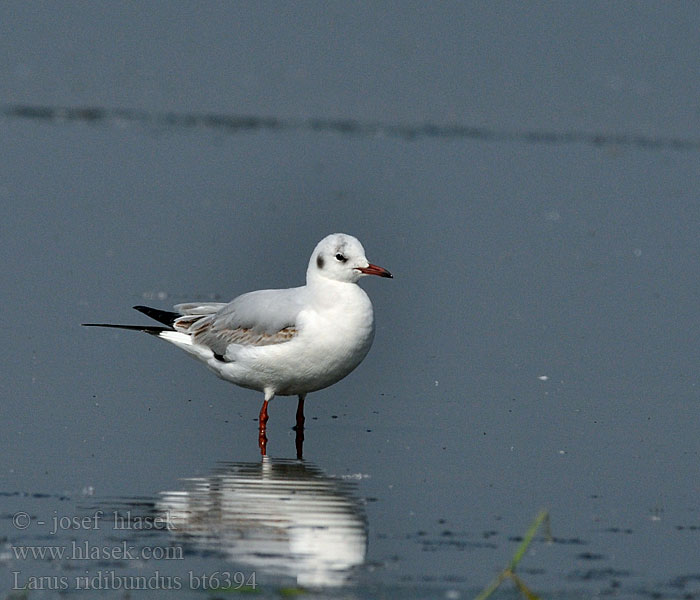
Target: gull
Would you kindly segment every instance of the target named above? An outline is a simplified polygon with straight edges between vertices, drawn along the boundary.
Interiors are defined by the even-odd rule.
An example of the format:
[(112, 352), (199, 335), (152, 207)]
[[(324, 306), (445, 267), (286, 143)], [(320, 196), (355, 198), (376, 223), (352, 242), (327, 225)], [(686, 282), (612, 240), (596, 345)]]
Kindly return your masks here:
[(366, 293), (357, 284), (362, 277), (369, 275), (392, 278), (390, 271), (368, 262), (362, 244), (352, 235), (334, 233), (318, 242), (309, 260), (305, 285), (296, 288), (259, 290), (243, 294), (228, 303), (194, 302), (175, 305), (174, 312), (143, 306), (132, 307), (157, 321), (163, 326), (122, 325), (103, 323), (84, 323), (85, 326), (111, 327), (143, 331), (173, 344), (200, 361), (221, 378), (242, 387), (262, 392), (264, 399), (259, 415), (259, 442), (264, 455), (269, 402), (276, 396), (298, 395), (297, 430), (304, 428), (304, 401), (307, 394), (323, 389), (343, 379), (361, 363), (371, 347), (375, 329), (372, 303)]

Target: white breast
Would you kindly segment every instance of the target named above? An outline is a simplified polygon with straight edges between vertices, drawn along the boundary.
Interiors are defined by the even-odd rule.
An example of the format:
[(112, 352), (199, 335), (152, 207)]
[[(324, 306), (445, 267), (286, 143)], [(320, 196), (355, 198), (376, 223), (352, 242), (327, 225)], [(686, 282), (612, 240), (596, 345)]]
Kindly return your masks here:
[(299, 333), (292, 341), (279, 344), (255, 347), (249, 346), (239, 346), (228, 353), (234, 361), (227, 363), (210, 365), (220, 376), (237, 384), (257, 390), (273, 389), (276, 395), (288, 395), (305, 394), (330, 386), (346, 376), (359, 365), (370, 349), (374, 334), (374, 322), (372, 304), (364, 291), (354, 284), (332, 282), (312, 298), (307, 307), (299, 313), (296, 325)]

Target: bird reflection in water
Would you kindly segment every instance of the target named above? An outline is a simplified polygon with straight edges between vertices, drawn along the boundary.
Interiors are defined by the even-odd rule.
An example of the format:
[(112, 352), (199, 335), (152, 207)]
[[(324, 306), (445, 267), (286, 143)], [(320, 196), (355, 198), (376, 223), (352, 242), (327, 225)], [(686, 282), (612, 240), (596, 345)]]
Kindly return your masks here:
[(260, 463), (224, 463), (207, 477), (185, 479), (185, 490), (161, 492), (156, 508), (159, 513), (166, 516), (172, 534), (181, 537), (200, 551), (216, 551), (232, 562), (273, 576), (294, 577), (298, 586), (315, 587), (345, 585), (353, 570), (364, 562), (367, 542), (367, 522), (362, 502), (355, 496), (355, 483), (326, 475), (314, 465), (297, 460), (264, 457)]

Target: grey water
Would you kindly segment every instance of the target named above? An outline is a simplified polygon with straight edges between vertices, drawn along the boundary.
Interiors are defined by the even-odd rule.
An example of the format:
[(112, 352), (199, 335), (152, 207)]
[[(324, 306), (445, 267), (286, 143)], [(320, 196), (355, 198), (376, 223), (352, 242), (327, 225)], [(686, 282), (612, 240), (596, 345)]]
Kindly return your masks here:
[[(329, 598), (473, 598), (507, 565), (540, 510), (549, 510), (551, 538), (539, 529), (515, 572), (540, 597), (700, 598), (700, 390), (698, 383), (700, 216), (700, 94), (696, 55), (700, 14), (686, 3), (303, 3), (6, 3), (0, 5), (2, 159), (0, 163), (0, 286), (4, 311), (0, 413), (0, 594), (4, 597), (215, 597), (254, 589), (261, 598), (290, 593)], [(133, 304), (168, 307), (189, 300), (226, 301), (247, 290), (301, 285), (312, 247), (333, 230), (357, 235), (371, 261), (392, 271), (394, 280), (362, 281), (375, 306), (375, 345), (361, 366), (341, 383), (307, 397), (304, 441), (293, 430), (296, 400), (277, 397), (271, 405), (266, 458), (256, 445), (260, 395), (222, 382), (174, 348), (138, 332), (80, 328), (81, 322), (145, 323)], [(514, 583), (505, 580), (497, 595), (516, 597)]]

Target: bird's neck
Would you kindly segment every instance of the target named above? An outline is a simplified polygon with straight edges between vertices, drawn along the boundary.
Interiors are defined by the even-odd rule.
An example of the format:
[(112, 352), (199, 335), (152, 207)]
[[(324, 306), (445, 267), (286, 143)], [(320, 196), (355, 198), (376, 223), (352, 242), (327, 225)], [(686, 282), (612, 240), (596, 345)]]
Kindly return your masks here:
[(339, 307), (343, 305), (354, 305), (365, 302), (367, 298), (366, 294), (356, 283), (350, 282), (344, 282), (323, 278), (315, 277), (307, 280), (307, 287), (313, 302), (316, 306), (325, 308), (334, 307)]

